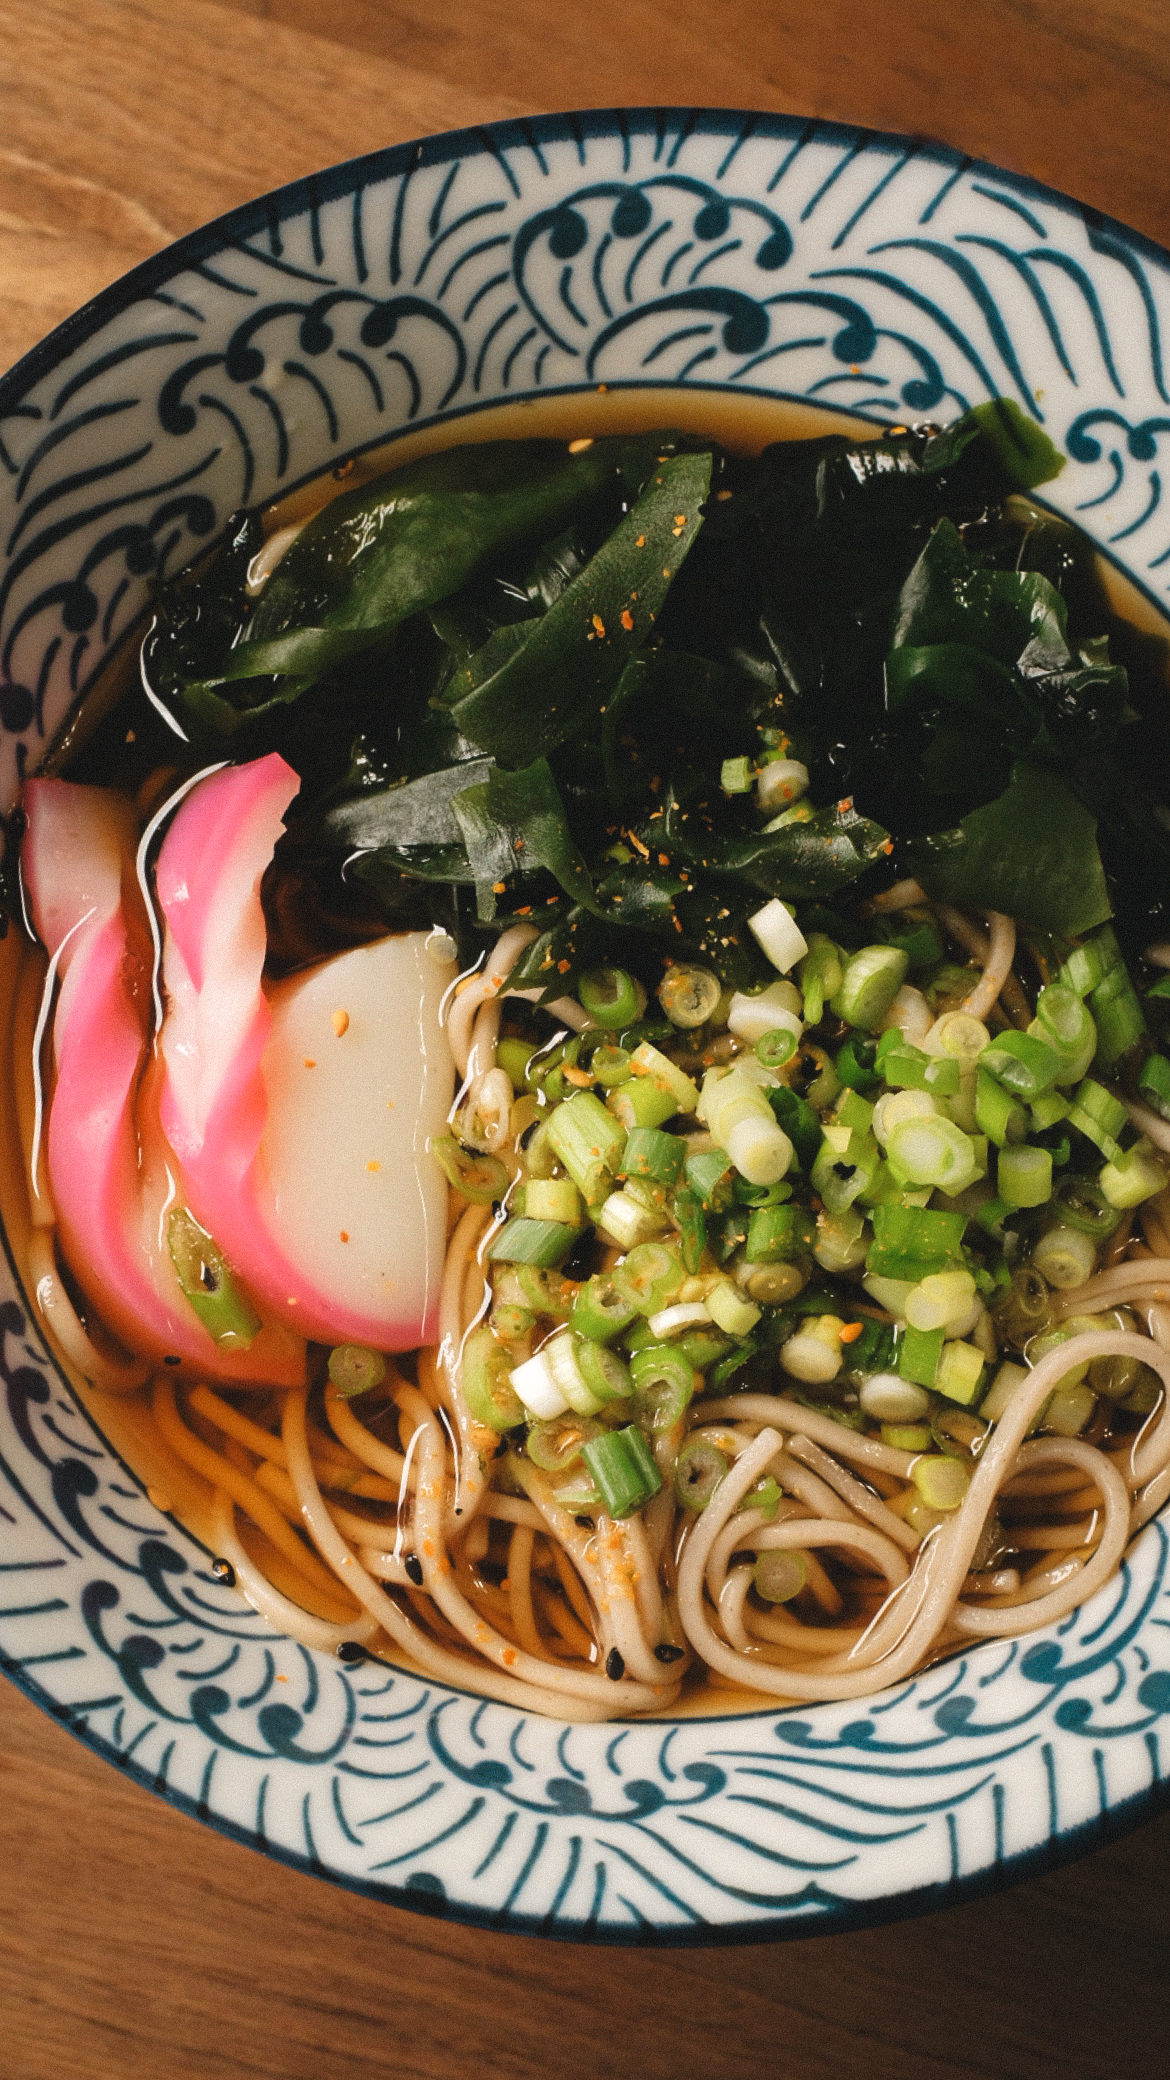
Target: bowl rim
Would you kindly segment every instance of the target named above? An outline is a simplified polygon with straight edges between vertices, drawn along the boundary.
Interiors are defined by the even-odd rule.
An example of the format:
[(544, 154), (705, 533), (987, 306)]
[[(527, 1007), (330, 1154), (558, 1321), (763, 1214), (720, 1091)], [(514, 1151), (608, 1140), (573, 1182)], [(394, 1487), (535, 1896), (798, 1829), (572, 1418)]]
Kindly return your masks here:
[[(780, 111), (645, 105), (556, 111), (489, 121), (382, 147), (285, 182), (187, 232), (112, 281), (50, 331), (0, 376), (0, 424), (36, 384), (113, 319), (187, 268), (261, 233), (278, 246), (280, 226), (371, 183), (486, 153), (496, 158), (516, 186), (503, 154), (573, 140), (583, 155), (586, 140), (648, 133), (683, 143), (705, 134), (727, 138), (738, 123), (735, 151), (751, 137), (888, 149), (950, 170), (954, 181), (966, 174), (987, 174), (1018, 196), (1073, 210), (1089, 228), (1119, 235), (1128, 250), (1170, 272), (1170, 249), (1111, 215), (1032, 176), (971, 155), (932, 137)], [(490, 1909), (345, 1872), (242, 1825), (148, 1769), (51, 1695), (27, 1668), (0, 1654), (0, 1674), (99, 1757), (176, 1809), (271, 1859), (357, 1894), (464, 1925), (603, 1947), (697, 1948), (799, 1939), (919, 1917), (1061, 1867), (1137, 1826), (1170, 1806), (1170, 1778), (1157, 1781), (1071, 1827), (1052, 1828), (1044, 1840), (950, 1879), (861, 1900), (733, 1921), (616, 1927), (508, 1909)], [(50, 1348), (47, 1358), (84, 1419), (98, 1429), (110, 1458), (139, 1479), (84, 1405)], [(774, 1719), (782, 1709), (773, 1704), (756, 1711), (687, 1715), (685, 1726)], [(1165, 616), (1168, 607), (1105, 544), (1094, 544)], [(498, 402), (493, 400), (438, 412), (411, 428), (458, 421)], [(0, 1240), (18, 1294), (24, 1284), (2, 1226)], [(173, 1518), (188, 1540), (211, 1553), (180, 1519)], [(844, 408), (820, 404), (820, 410), (856, 418)], [(319, 470), (281, 488), (286, 496)], [(479, 1696), (444, 1684), (454, 1695)]]
[(175, 263), (197, 264), (211, 253), (258, 232), (278, 234), (280, 224), (348, 194), (358, 181), (382, 180), (486, 152), (500, 161), (505, 150), (564, 142), (566, 135), (581, 147), (587, 138), (652, 130), (663, 139), (677, 123), (677, 149), (694, 135), (726, 133), (729, 122), (742, 125), (735, 149), (755, 137), (894, 147), (951, 169), (954, 175), (987, 173), (1022, 196), (1075, 209), (1086, 224), (1119, 233), (1130, 248), (1170, 269), (1170, 249), (1115, 217), (1035, 177), (971, 155), (930, 136), (777, 111), (752, 111), (714, 105), (639, 105), (598, 107), (500, 119), (438, 132), (362, 154), (283, 183), (185, 233), (118, 276), (40, 339), (0, 376), (0, 419), (43, 376), (105, 323), (178, 271)]

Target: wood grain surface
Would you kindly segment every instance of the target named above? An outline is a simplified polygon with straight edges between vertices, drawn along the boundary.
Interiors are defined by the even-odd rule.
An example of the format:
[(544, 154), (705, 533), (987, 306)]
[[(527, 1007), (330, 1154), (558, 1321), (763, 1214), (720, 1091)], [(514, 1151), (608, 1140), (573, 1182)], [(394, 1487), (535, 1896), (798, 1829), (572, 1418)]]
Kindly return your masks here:
[[(455, 2080), (490, 2073), (504, 2080), (715, 2080), (783, 2074), (785, 2080), (1028, 2080), (1057, 2071), (1070, 2080), (1164, 2071), (1165, 1960), (1170, 1946), (1170, 1814), (1067, 1869), (918, 1922), (846, 1936), (732, 1950), (596, 1952), (458, 1929), (355, 1898), (277, 1866), (179, 1816), (99, 1762), (7, 1685), (0, 1685), (0, 2080), (269, 2080)], [(176, 236), (252, 195), (340, 158), (433, 130), (516, 113), (614, 103), (692, 103), (783, 109), (922, 133), (1044, 179), (1170, 243), (1170, 185), (1164, 171), (1170, 100), (1167, 0), (572, 0), (182, 0), (0, 0), (0, 365), (6, 365), (111, 279)]]

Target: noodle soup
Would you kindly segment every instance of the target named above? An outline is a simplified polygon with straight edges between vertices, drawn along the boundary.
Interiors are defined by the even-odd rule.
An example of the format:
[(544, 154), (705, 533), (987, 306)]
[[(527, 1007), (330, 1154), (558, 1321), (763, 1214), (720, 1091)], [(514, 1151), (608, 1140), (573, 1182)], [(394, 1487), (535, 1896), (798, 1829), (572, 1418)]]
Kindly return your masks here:
[(94, 691), (25, 795), (24, 917), (5, 943), (17, 1084), (7, 1152), (9, 1232), (47, 1328), (113, 1440), (271, 1623), (319, 1649), (402, 1660), (441, 1680), (570, 1719), (869, 1693), (962, 1643), (1045, 1626), (1093, 1594), (1170, 1491), (1165, 1276), (1170, 1103), (1159, 804), (1133, 808), (1158, 755), (1157, 642), (1116, 617), (1084, 539), (1030, 500), (1060, 459), (1017, 412), (988, 406), (940, 434), (896, 429), (875, 441), (759, 404), (671, 395), (669, 415), (642, 396), (523, 407), (474, 422), (475, 446), (362, 459), (264, 515), (243, 515), (210, 565), (161, 589), (137, 674)]

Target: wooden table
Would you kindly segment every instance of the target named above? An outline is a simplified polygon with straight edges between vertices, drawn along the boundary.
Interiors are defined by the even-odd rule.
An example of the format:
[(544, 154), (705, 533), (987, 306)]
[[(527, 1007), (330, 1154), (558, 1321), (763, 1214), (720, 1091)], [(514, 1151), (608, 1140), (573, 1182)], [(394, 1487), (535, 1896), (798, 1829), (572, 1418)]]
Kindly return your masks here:
[[(98, 1762), (6, 1685), (0, 1685), (0, 2075), (13, 2080), (215, 2080), (218, 2075), (425, 2080), (489, 2071), (503, 2080), (625, 2080), (784, 2074), (784, 2080), (1026, 2079), (1060, 2069), (1067, 2080), (1164, 2070), (1164, 1962), (1170, 1942), (1170, 1815), (1066, 1870), (925, 1921), (827, 1940), (685, 1953), (594, 1952), (458, 1929), (358, 1899), (274, 1865), (175, 1814)], [(216, 213), (299, 174), (370, 148), (484, 118), (594, 104), (676, 102), (784, 109), (926, 133), (1044, 179), (1170, 243), (1170, 187), (1163, 170), (1170, 101), (1166, 0), (672, 0), (234, 0), (0, 0), (0, 364), (9, 362), (124, 268)]]

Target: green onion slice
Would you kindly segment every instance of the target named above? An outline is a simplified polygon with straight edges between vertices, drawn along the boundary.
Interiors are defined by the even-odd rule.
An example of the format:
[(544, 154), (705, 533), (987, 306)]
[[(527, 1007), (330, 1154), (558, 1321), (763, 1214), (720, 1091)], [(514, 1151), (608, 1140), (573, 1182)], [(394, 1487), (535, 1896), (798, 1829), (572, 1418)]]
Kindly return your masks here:
[(575, 1355), (580, 1372), (587, 1388), (597, 1403), (605, 1403), (628, 1400), (634, 1390), (629, 1368), (617, 1352), (603, 1343), (582, 1339), (575, 1344)]
[(1120, 1223), (1121, 1211), (1109, 1205), (1096, 1179), (1070, 1174), (1060, 1180), (1053, 1193), (1053, 1209), (1063, 1225), (1102, 1240), (1113, 1234)]
[(450, 1183), (467, 1199), (478, 1204), (488, 1204), (502, 1200), (508, 1184), (508, 1173), (503, 1163), (493, 1156), (469, 1151), (450, 1135), (431, 1141), (431, 1151)]
[(654, 1345), (634, 1353), (631, 1362), (635, 1416), (641, 1426), (654, 1432), (668, 1431), (680, 1420), (691, 1400), (695, 1389), (695, 1373), (692, 1367), (674, 1348), (664, 1345)]
[(262, 1324), (213, 1239), (185, 1207), (175, 1205), (171, 1210), (167, 1222), (167, 1246), (184, 1296), (215, 1343), (225, 1350), (248, 1350)]
[(600, 1344), (609, 1344), (637, 1318), (639, 1310), (632, 1299), (618, 1287), (610, 1273), (594, 1275), (578, 1292), (573, 1307), (571, 1319), (573, 1328), (581, 1338)]
[(630, 1052), (619, 1045), (601, 1044), (592, 1054), (589, 1065), (590, 1071), (596, 1081), (606, 1090), (615, 1089), (630, 1081), (633, 1074)]
[(647, 1242), (635, 1246), (614, 1269), (611, 1275), (618, 1292), (641, 1314), (648, 1316), (662, 1308), (678, 1289), (683, 1279), (683, 1268), (676, 1250), (659, 1243)]
[(645, 998), (637, 982), (626, 970), (606, 966), (581, 977), (578, 993), (582, 1006), (596, 1024), (606, 1030), (619, 1030), (632, 1024), (640, 1017)]
[(464, 1399), (474, 1420), (493, 1430), (503, 1433), (525, 1420), (525, 1410), (510, 1383), (511, 1370), (507, 1354), (488, 1325), (482, 1325), (471, 1332), (464, 1346), (460, 1371), (460, 1382)]
[(526, 1445), (527, 1455), (541, 1471), (555, 1474), (564, 1472), (578, 1460), (589, 1442), (602, 1434), (602, 1427), (597, 1421), (574, 1414), (538, 1421), (530, 1425)]
[(569, 1253), (580, 1232), (579, 1228), (562, 1223), (528, 1219), (523, 1216), (509, 1219), (490, 1244), (486, 1253), (488, 1260), (493, 1262), (530, 1265), (540, 1269), (552, 1269), (559, 1265)]
[(711, 1499), (730, 1466), (727, 1456), (711, 1439), (694, 1434), (681, 1449), (674, 1470), (674, 1488), (678, 1499), (685, 1508), (694, 1512), (702, 1510)]
[(328, 1361), (328, 1376), (338, 1398), (351, 1399), (370, 1391), (384, 1381), (386, 1374), (385, 1359), (379, 1351), (352, 1344), (346, 1344), (333, 1348)]
[(762, 1035), (756, 1043), (755, 1052), (757, 1058), (765, 1068), (777, 1069), (787, 1064), (797, 1052), (799, 1042), (796, 1034), (788, 1028), (777, 1028)]
[(663, 1010), (673, 1025), (685, 1030), (697, 1028), (711, 1018), (721, 1000), (722, 986), (717, 976), (707, 969), (697, 966), (679, 964), (668, 970), (657, 992)]
[(756, 1559), (753, 1572), (753, 1588), (762, 1601), (772, 1604), (790, 1601), (806, 1586), (808, 1575), (807, 1557), (798, 1549), (789, 1548), (761, 1553)]
[(584, 1448), (584, 1457), (609, 1516), (623, 1518), (635, 1513), (658, 1492), (662, 1485), (662, 1477), (650, 1448), (640, 1430), (632, 1425), (620, 1431), (609, 1431), (590, 1439)]
[(991, 1425), (958, 1406), (937, 1409), (931, 1420), (931, 1433), (938, 1450), (945, 1455), (959, 1459), (969, 1464), (979, 1456), (991, 1431)]

